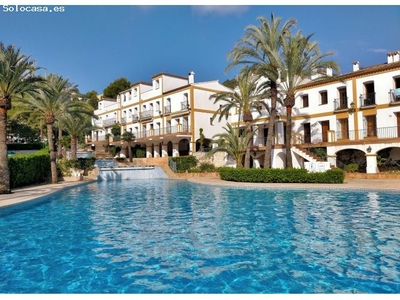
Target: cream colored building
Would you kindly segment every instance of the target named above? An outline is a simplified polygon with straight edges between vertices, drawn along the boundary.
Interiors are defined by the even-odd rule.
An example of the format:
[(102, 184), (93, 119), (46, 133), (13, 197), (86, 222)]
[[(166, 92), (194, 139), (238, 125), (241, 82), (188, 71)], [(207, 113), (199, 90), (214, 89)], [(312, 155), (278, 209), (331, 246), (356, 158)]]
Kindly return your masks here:
[[(400, 160), (400, 51), (387, 53), (386, 62), (381, 64), (362, 68), (359, 62), (354, 62), (353, 71), (347, 74), (334, 75), (330, 69), (325, 72), (330, 77), (323, 81), (309, 82), (298, 89), (295, 105), (292, 111), (293, 118), (292, 139), (292, 154), (294, 167), (318, 168), (318, 164), (324, 169), (330, 165), (342, 167), (346, 162), (345, 156), (353, 156), (368, 173), (378, 173), (377, 158), (384, 150), (390, 152), (390, 160)], [(264, 157), (265, 141), (267, 135), (268, 113), (265, 111), (260, 114), (254, 111), (254, 128), (257, 132), (253, 142), (252, 158), (254, 167), (262, 166)], [(278, 112), (272, 157), (272, 166), (278, 168), (285, 167), (285, 151), (284, 147), (286, 124), (286, 109), (280, 105)], [(324, 148), (327, 154), (327, 161), (324, 165), (310, 156), (309, 151), (316, 148)], [(238, 115), (232, 117), (233, 123), (238, 122)]]
[[(132, 84), (129, 89), (120, 93), (117, 99), (103, 99), (98, 102), (98, 109), (94, 112), (98, 119), (92, 122), (100, 128), (92, 132), (92, 146), (95, 151), (103, 148), (106, 143), (106, 134), (111, 132), (112, 126), (118, 123), (121, 127), (121, 135), (126, 131), (131, 131), (136, 138), (132, 144), (133, 149), (140, 148), (146, 151), (146, 157), (159, 157), (188, 155), (200, 150), (200, 128), (202, 128), (205, 139), (202, 150), (212, 147), (211, 138), (217, 133), (222, 132), (226, 122), (211, 121), (213, 115), (219, 106), (210, 100), (210, 96), (220, 91), (232, 91), (217, 81), (195, 82), (194, 77), (194, 72), (190, 72), (187, 77), (164, 73), (154, 75), (151, 82), (139, 82)], [(114, 139), (110, 144), (122, 147), (123, 153), (128, 154), (127, 144)]]

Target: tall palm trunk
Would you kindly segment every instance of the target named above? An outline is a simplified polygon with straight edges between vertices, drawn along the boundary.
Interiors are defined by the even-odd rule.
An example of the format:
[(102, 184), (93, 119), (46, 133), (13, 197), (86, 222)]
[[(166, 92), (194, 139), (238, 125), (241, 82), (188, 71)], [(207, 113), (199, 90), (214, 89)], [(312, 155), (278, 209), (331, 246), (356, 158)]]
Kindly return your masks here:
[(271, 157), (272, 147), (274, 135), (274, 129), (276, 113), (277, 95), (278, 94), (277, 89), (277, 85), (276, 81), (271, 81), (271, 109), (269, 119), (268, 128), (268, 132), (265, 151), (264, 160), (264, 168), (271, 168)]
[(59, 126), (58, 130), (58, 134), (57, 149), (57, 158), (60, 159), (62, 158), (62, 130), (60, 126)]
[(287, 121), (286, 128), (285, 146), (286, 152), (286, 168), (292, 168), (293, 166), (292, 158), (291, 145), (292, 122), (292, 106), (286, 106)]
[(71, 136), (71, 159), (76, 159), (77, 157), (77, 136), (78, 135), (74, 134), (72, 135)]
[[(11, 193), (10, 186), (10, 177), (8, 164), (7, 147), (6, 140), (7, 132), (6, 128), (7, 120), (7, 108), (0, 104), (0, 194), (7, 194)], [(0, 98), (0, 102), (2, 102), (1, 100)]]
[(51, 176), (51, 183), (56, 184), (58, 183), (57, 169), (56, 162), (56, 152), (54, 148), (53, 132), (53, 128), (52, 123), (46, 123), (47, 127), (48, 141), (50, 156)]
[[(251, 140), (246, 147), (245, 157), (244, 168), (250, 168), (250, 149), (252, 142), (251, 144)], [(250, 135), (252, 130), (252, 127), (250, 122), (247, 122), (246, 127), (246, 137)]]

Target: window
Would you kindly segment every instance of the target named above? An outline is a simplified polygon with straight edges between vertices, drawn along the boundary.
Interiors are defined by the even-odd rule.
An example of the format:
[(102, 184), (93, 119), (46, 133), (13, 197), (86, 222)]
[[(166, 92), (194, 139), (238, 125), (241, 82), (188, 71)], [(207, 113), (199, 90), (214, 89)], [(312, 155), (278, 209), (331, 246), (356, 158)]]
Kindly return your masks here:
[(133, 96), (136, 97), (137, 97), (138, 89), (136, 88), (134, 88), (133, 92)]
[(347, 92), (346, 87), (340, 87), (342, 88), (338, 88), (339, 98), (336, 104), (337, 106), (336, 110), (337, 109), (347, 109), (348, 107), (348, 103)]
[(398, 78), (394, 78), (394, 88), (396, 89), (400, 88), (400, 77), (396, 77)]
[(337, 122), (337, 138), (340, 139), (347, 139), (349, 138), (348, 123), (348, 119), (346, 118), (342, 118), (344, 119), (338, 119)]
[(362, 103), (360, 104), (363, 106), (375, 105), (375, 97), (374, 82), (368, 82), (364, 83), (365, 94), (361, 96)]
[(320, 94), (320, 104), (323, 105), (328, 104), (328, 95), (327, 91), (321, 91)]
[(213, 125), (213, 118), (211, 116), (210, 121), (210, 125)]
[(309, 107), (309, 102), (308, 95), (303, 95), (302, 98), (302, 107)]
[(365, 116), (364, 121), (364, 129), (366, 132), (366, 137), (375, 137), (377, 136), (376, 123), (376, 115), (373, 115), (369, 116)]

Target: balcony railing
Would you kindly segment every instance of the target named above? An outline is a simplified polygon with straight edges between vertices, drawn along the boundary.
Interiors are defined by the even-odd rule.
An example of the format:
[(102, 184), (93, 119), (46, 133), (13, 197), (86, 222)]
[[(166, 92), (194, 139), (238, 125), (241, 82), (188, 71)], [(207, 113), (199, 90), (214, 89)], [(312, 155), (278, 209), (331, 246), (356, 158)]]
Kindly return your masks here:
[(390, 90), (389, 94), (390, 94), (389, 96), (391, 100), (390, 101), (390, 102), (395, 103), (396, 103), (400, 102), (400, 88), (398, 88)]
[(117, 121), (116, 118), (109, 118), (111, 119), (106, 119), (102, 120), (102, 126), (105, 127), (109, 127), (115, 124), (116, 124)]
[[(367, 129), (354, 130), (344, 131), (335, 131), (331, 139), (330, 137), (327, 142), (339, 142), (345, 140), (355, 141), (358, 135), (358, 140), (362, 140), (371, 138), (380, 139), (385, 139), (400, 138), (400, 126), (394, 126), (390, 127), (386, 127)], [(311, 134), (311, 138), (305, 141), (304, 135), (299, 134), (295, 135), (295, 139), (293, 141), (294, 144), (313, 144), (320, 143), (324, 141), (324, 134), (320, 133), (315, 134)], [(329, 135), (330, 130), (326, 135)]]
[(142, 111), (140, 114), (141, 121), (142, 120), (151, 119), (153, 116), (153, 110), (145, 110), (147, 111)]
[(171, 113), (171, 105), (166, 105), (168, 106), (164, 106), (164, 115), (167, 115)]
[(344, 110), (348, 109), (348, 97), (344, 97), (346, 98), (338, 98), (334, 99), (334, 110)]
[(135, 134), (136, 138), (145, 138), (157, 136), (161, 136), (165, 134), (170, 134), (189, 133), (191, 128), (187, 125), (176, 125), (178, 126), (174, 126), (162, 128), (152, 129), (139, 132)]
[(125, 125), (127, 121), (126, 117), (122, 117), (124, 118), (121, 118), (121, 125)]
[(360, 95), (360, 106), (362, 107), (374, 105), (376, 104), (375, 99), (375, 92), (371, 93), (363, 94)]
[(181, 110), (189, 110), (190, 108), (189, 103), (185, 101), (184, 101), (182, 102), (181, 103)]
[(138, 116), (137, 114), (133, 114), (131, 117), (132, 122), (134, 123), (138, 122), (139, 117)]

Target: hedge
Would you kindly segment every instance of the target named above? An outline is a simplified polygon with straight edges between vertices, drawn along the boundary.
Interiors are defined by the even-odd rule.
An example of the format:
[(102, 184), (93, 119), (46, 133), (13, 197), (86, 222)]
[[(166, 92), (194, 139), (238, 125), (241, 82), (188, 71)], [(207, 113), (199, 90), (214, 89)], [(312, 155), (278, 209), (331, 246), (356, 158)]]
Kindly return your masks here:
[(307, 169), (296, 169), (292, 168), (286, 169), (266, 169), (254, 168), (248, 169), (242, 168), (222, 167), (218, 169), (220, 177), (223, 180), (241, 182), (271, 183), (344, 183), (345, 173), (342, 169), (336, 169), (328, 170), (325, 172), (308, 173)]
[(181, 156), (177, 157), (173, 157), (169, 159), (176, 163), (176, 172), (180, 173), (188, 171), (192, 168), (195, 168), (197, 165), (197, 158), (194, 156)]
[(47, 149), (43, 149), (32, 154), (18, 155), (9, 157), (8, 159), (10, 175), (10, 187), (13, 188), (19, 187), (27, 185), (45, 182), (49, 177), (51, 172), (50, 169), (50, 157)]

